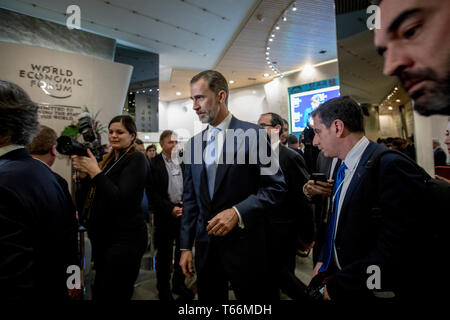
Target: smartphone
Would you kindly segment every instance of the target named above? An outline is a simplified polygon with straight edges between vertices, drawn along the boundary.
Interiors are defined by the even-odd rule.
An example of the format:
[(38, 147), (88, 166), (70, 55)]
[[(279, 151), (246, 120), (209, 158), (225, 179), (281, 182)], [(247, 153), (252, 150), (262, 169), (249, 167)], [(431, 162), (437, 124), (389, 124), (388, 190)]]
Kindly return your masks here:
[(310, 177), (311, 180), (318, 181), (327, 182), (327, 178), (325, 174), (323, 173), (312, 173)]

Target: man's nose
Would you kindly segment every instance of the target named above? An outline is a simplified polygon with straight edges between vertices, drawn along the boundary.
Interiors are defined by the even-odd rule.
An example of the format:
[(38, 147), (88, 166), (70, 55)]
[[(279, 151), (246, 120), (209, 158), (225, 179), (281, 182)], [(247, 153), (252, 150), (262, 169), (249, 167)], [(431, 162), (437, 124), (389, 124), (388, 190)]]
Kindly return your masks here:
[(314, 146), (318, 147), (319, 143), (319, 139), (317, 134), (316, 134), (313, 139), (313, 146)]
[(383, 73), (387, 76), (399, 76), (403, 70), (413, 65), (413, 61), (407, 53), (404, 48), (398, 46), (392, 45), (386, 50), (385, 55), (384, 68)]

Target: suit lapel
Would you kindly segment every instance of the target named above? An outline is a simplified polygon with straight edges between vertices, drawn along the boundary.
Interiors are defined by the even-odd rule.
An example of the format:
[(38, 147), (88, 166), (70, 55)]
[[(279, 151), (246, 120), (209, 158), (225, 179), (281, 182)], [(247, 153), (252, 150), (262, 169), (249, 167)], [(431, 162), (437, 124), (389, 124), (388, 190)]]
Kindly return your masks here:
[(191, 150), (191, 169), (193, 182), (199, 195), (203, 193), (207, 194), (207, 198), (209, 198), (208, 192), (207, 181), (205, 186), (204, 182), (205, 183), (203, 175), (205, 174), (204, 157), (203, 157), (206, 146), (207, 141), (203, 138), (206, 133), (207, 129), (202, 131), (201, 136), (202, 145), (201, 154), (201, 163), (199, 164), (194, 162), (195, 158), (195, 141), (196, 140), (192, 141)]
[(368, 161), (377, 148), (377, 146), (374, 142), (370, 141), (370, 142), (363, 154), (359, 162), (352, 178), (352, 180), (347, 190), (340, 213), (339, 217), (338, 228), (337, 230), (339, 230), (345, 219), (348, 207), (351, 202), (352, 197), (354, 192), (360, 188), (360, 185), (363, 180), (365, 175), (367, 171), (366, 166), (367, 161)]
[[(223, 180), (225, 176), (227, 171), (228, 171), (232, 164), (227, 164), (227, 142), (226, 140), (227, 132), (224, 132), (224, 138), (223, 147), (222, 151), (221, 156), (222, 161), (218, 165), (216, 173), (213, 198)], [(238, 120), (233, 116), (230, 122), (228, 130), (234, 130), (236, 129)], [(234, 150), (231, 150), (235, 153), (237, 149), (236, 142), (237, 139), (234, 139)], [(235, 155), (233, 155), (233, 159), (235, 159)]]

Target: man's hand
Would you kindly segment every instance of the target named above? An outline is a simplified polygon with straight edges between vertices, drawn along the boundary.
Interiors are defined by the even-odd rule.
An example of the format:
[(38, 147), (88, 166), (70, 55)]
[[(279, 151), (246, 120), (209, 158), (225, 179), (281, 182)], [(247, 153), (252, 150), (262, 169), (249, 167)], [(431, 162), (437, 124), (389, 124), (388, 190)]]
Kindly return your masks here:
[(322, 262), (317, 262), (317, 263), (313, 271), (313, 273), (312, 277), (314, 277), (318, 274), (319, 270), (323, 264)]
[(326, 301), (330, 301), (331, 299), (331, 298), (328, 293), (327, 290), (326, 285), (323, 292), (323, 300)]
[(177, 206), (174, 206), (171, 213), (175, 218), (177, 218), (182, 216), (182, 208)]
[(179, 264), (181, 268), (184, 275), (188, 278), (192, 278), (194, 274), (193, 265), (193, 258), (192, 251), (190, 250), (183, 250), (182, 252), (181, 250), (181, 255)]
[(330, 179), (326, 182), (310, 180), (305, 184), (305, 191), (311, 196), (319, 195), (323, 195), (328, 197), (331, 196), (332, 191), (333, 187), (333, 183), (334, 181)]
[(230, 208), (223, 211), (218, 214), (212, 219), (208, 221), (207, 230), (209, 235), (221, 236), (225, 236), (227, 234), (238, 224), (239, 220), (237, 213), (234, 208)]

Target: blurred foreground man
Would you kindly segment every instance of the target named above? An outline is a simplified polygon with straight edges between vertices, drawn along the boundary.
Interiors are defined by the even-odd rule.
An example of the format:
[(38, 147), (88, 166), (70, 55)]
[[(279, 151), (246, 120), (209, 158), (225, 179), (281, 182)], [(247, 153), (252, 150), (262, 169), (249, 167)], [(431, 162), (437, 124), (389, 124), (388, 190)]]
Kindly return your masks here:
[[(361, 108), (352, 98), (343, 96), (326, 102), (313, 112), (314, 128), (316, 134), (313, 142), (328, 157), (336, 157), (341, 160), (333, 190), (332, 197), (331, 215), (327, 223), (326, 239), (314, 271), (314, 277), (310, 286), (318, 286), (325, 300), (343, 301), (370, 300), (377, 298), (387, 298), (406, 299), (423, 297), (429, 294), (425, 288), (438, 283), (433, 277), (428, 259), (418, 259), (417, 252), (432, 252), (426, 248), (431, 241), (429, 225), (434, 223), (426, 213), (426, 186), (422, 175), (412, 162), (400, 155), (391, 153), (382, 155), (379, 168), (372, 174), (376, 175), (377, 187), (373, 188), (374, 180), (370, 179), (368, 161), (375, 155), (387, 149), (365, 138)], [(424, 279), (417, 279), (417, 269), (427, 275)]]
[(237, 299), (247, 301), (263, 301), (277, 299), (276, 288), (267, 282), (270, 277), (268, 266), (265, 223), (268, 214), (283, 198), (286, 188), (283, 176), (276, 159), (270, 157), (268, 163), (262, 163), (263, 159), (272, 154), (266, 131), (254, 124), (238, 120), (228, 110), (228, 83), (220, 72), (209, 70), (200, 73), (191, 79), (191, 96), (193, 107), (202, 123), (208, 123), (208, 127), (189, 141), (186, 146), (183, 204), (180, 239), (182, 252), (180, 263), (184, 274), (189, 277), (193, 277), (193, 256), (192, 249), (195, 239), (195, 259), (199, 300), (217, 302), (228, 300), (229, 282)]
[(384, 74), (390, 76), (397, 76), (403, 87), (414, 101), (414, 109), (426, 116), (436, 114), (450, 115), (450, 0), (379, 0), (373, 2), (380, 5), (381, 28), (375, 30), (375, 44), (380, 55), (384, 56)]
[(49, 301), (68, 299), (68, 291), (66, 281), (69, 276), (66, 272), (69, 265), (66, 255), (74, 245), (72, 235), (72, 227), (65, 215), (70, 209), (65, 199), (64, 192), (49, 167), (40, 161), (33, 159), (25, 148), (39, 129), (37, 106), (21, 88), (14, 84), (0, 80), (0, 273), (0, 301), (45, 300)]

